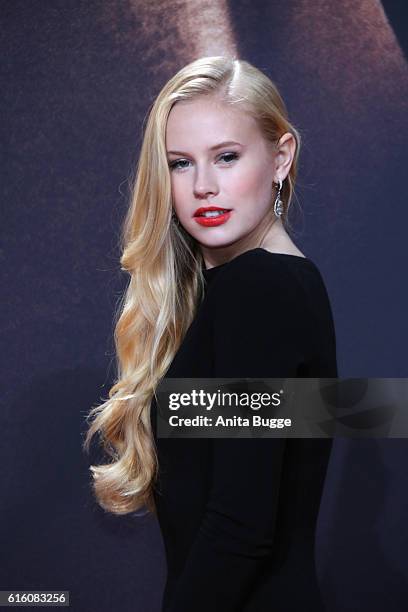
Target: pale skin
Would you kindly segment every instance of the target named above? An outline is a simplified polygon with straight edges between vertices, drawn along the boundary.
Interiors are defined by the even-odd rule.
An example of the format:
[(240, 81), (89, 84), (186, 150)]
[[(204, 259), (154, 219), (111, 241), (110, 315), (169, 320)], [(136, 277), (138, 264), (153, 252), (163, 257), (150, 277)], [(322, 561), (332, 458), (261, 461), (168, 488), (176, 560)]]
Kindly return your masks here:
[[(166, 132), (166, 145), (171, 174), (173, 205), (180, 224), (199, 244), (207, 269), (228, 262), (247, 250), (260, 247), (268, 251), (305, 257), (294, 243), (273, 211), (278, 179), (284, 180), (288, 174), (296, 151), (296, 142), (292, 134), (286, 132), (275, 145), (265, 139), (253, 117), (242, 108), (229, 106), (211, 95), (188, 101), (176, 102), (169, 115)], [(214, 227), (203, 227), (194, 220), (194, 214), (197, 208), (212, 205), (233, 210), (227, 223)]]

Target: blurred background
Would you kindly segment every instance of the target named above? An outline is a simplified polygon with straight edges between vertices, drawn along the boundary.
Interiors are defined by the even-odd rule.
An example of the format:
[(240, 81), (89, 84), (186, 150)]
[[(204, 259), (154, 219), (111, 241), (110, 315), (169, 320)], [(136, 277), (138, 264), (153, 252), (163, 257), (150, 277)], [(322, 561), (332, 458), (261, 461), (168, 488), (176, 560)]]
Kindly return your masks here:
[[(408, 373), (406, 350), (408, 325), (406, 176), (408, 121), (408, 4), (373, 0), (189, 0), (145, 2), (137, 0), (74, 1), (44, 0), (40, 3), (5, 0), (1, 3), (2, 170), (1, 277), (2, 290), (1, 415), (0, 590), (70, 590), (72, 610), (159, 612), (166, 571), (163, 546), (156, 518), (149, 516), (107, 516), (91, 498), (89, 464), (99, 456), (95, 447), (90, 458), (81, 451), (86, 413), (106, 395), (114, 379), (113, 315), (128, 278), (120, 271), (118, 242), (129, 195), (129, 179), (137, 161), (145, 113), (164, 83), (183, 65), (203, 55), (233, 54), (254, 64), (273, 78), (286, 102), (290, 117), (303, 136), (295, 213), (295, 242), (319, 267), (327, 285), (336, 325), (340, 377), (406, 377)], [(322, 594), (328, 611), (406, 612), (408, 597), (408, 510), (408, 440), (338, 440), (334, 442), (318, 524), (316, 560)]]

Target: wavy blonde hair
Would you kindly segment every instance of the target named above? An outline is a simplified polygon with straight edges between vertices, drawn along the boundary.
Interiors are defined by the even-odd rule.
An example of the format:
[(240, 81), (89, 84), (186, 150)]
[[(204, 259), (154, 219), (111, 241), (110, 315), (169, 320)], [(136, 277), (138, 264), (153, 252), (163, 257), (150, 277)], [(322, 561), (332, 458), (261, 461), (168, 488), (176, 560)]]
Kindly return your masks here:
[(117, 514), (126, 514), (144, 507), (149, 511), (154, 511), (153, 487), (158, 471), (158, 462), (150, 418), (150, 406), (157, 386), (168, 370), (204, 295), (203, 259), (196, 241), (178, 224), (172, 220), (172, 199), (170, 173), (167, 159), (165, 139), (167, 121), (171, 108), (179, 101), (192, 99), (202, 95), (217, 95), (227, 104), (240, 105), (255, 118), (265, 138), (275, 144), (284, 133), (289, 132), (295, 137), (297, 145), (290, 171), (283, 184), (281, 195), (284, 205), (283, 223), (287, 222), (287, 214), (292, 197), (297, 170), (300, 141), (300, 134), (289, 121), (285, 105), (275, 85), (266, 75), (246, 61), (221, 56), (200, 58), (184, 67), (164, 85), (150, 109), (132, 190), (130, 205), (123, 224), (121, 268), (129, 273), (130, 279), (116, 314), (114, 335), (117, 365), (117, 379), (104, 402), (90, 410), (87, 418), (90, 423), (83, 447), (88, 451), (91, 439), (98, 431), (102, 445), (110, 460), (107, 464), (90, 466), (93, 477), (93, 489), (98, 502), (105, 510)]

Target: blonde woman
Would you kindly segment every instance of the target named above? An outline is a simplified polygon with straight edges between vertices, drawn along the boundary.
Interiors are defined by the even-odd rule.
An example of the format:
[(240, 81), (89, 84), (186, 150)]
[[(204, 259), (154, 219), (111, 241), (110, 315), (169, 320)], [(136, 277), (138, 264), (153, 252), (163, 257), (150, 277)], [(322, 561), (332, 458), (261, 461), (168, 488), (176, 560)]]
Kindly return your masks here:
[(168, 612), (215, 611), (314, 611), (322, 609), (313, 557), (315, 526), (330, 448), (330, 440), (240, 439), (166, 439), (156, 437), (154, 392), (162, 378), (261, 377), (337, 377), (334, 326), (325, 284), (316, 265), (300, 251), (289, 236), (288, 215), (296, 177), (301, 136), (288, 119), (285, 105), (276, 87), (266, 75), (246, 61), (221, 57), (204, 57), (184, 67), (161, 89), (148, 116), (130, 207), (124, 224), (122, 266), (131, 276), (115, 327), (118, 376), (106, 402), (90, 411), (93, 418), (85, 443), (87, 449), (92, 436), (99, 431), (111, 462), (91, 467), (97, 500), (109, 513), (124, 514), (144, 508), (156, 511), (164, 539), (168, 570), (162, 609)]

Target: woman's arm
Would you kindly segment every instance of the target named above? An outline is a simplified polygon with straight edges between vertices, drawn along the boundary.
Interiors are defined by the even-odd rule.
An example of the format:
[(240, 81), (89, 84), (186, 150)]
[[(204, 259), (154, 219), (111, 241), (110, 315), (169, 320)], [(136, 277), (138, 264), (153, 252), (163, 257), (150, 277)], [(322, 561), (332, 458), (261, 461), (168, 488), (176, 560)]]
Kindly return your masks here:
[(169, 608), (170, 612), (210, 612), (239, 612), (264, 562), (273, 549), (275, 520), (277, 508), (280, 476), (285, 439), (220, 439), (214, 441), (214, 475), (211, 493), (202, 522), (190, 551), (185, 567), (178, 582)]
[[(178, 582), (168, 612), (207, 611), (238, 612), (251, 590), (263, 564), (274, 548), (274, 532), (279, 492), (280, 476), (286, 440), (275, 438), (246, 439), (213, 439), (213, 465), (212, 486), (205, 513), (182, 574)], [(248, 277), (248, 271), (235, 268), (216, 280), (218, 287), (213, 286), (214, 306), (213, 330), (215, 365), (215, 377), (284, 377), (295, 376), (302, 342), (297, 333), (301, 306), (290, 284), (292, 280), (280, 267), (272, 276), (269, 269), (269, 281), (256, 267)]]

